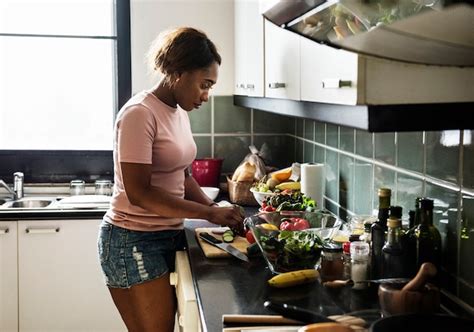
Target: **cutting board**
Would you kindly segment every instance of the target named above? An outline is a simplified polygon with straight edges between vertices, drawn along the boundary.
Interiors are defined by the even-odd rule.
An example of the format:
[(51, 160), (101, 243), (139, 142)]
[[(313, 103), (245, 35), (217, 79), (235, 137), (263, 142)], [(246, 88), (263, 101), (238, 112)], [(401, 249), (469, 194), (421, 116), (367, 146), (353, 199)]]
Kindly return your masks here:
[[(231, 255), (221, 249), (209, 244), (203, 240), (199, 237), (199, 233), (206, 232), (212, 235), (217, 239), (222, 240), (222, 235), (213, 233), (212, 230), (217, 228), (215, 227), (211, 227), (209, 228), (196, 228), (195, 230), (197, 239), (204, 253), (207, 258), (220, 258), (231, 257)], [(245, 237), (236, 236), (231, 244), (233, 246), (241, 252), (247, 255), (247, 248), (249, 244)]]

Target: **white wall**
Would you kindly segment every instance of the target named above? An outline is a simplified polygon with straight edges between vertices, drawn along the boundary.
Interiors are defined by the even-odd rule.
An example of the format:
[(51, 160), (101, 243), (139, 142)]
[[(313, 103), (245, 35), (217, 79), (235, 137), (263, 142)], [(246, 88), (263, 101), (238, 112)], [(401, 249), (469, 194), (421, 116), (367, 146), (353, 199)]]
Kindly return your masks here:
[(213, 91), (213, 95), (233, 95), (234, 55), (234, 5), (233, 0), (131, 0), (131, 7), (132, 90), (134, 94), (144, 89), (148, 89), (158, 80), (158, 76), (152, 75), (147, 65), (145, 57), (150, 44), (161, 31), (171, 27), (180, 26), (189, 26), (203, 30), (216, 45), (222, 58), (218, 81)]

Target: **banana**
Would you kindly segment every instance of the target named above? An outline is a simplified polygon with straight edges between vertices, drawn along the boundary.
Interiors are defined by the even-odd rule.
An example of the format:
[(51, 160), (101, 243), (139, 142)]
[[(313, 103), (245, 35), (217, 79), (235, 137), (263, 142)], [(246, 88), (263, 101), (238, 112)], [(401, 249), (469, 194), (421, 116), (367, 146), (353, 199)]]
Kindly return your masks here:
[(273, 287), (279, 288), (283, 288), (297, 285), (316, 281), (319, 277), (319, 272), (314, 269), (306, 269), (304, 270), (300, 270), (283, 273), (273, 277), (268, 280), (268, 284)]
[(296, 190), (300, 190), (301, 188), (301, 183), (299, 182), (284, 182), (275, 186), (276, 189), (283, 190), (287, 189)]

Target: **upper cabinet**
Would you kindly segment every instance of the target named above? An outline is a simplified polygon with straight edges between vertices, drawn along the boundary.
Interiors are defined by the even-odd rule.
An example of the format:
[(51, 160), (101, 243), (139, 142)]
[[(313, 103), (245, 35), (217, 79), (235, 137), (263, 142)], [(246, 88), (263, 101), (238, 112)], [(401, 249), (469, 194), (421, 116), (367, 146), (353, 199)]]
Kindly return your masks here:
[(291, 32), (282, 29), (265, 19), (265, 97), (274, 98), (280, 98), (296, 100), (300, 100), (300, 43), (301, 37)]
[(237, 95), (264, 97), (264, 67), (263, 63), (264, 59), (264, 38), (263, 17), (260, 13), (259, 1), (236, 0), (234, 4), (235, 26), (234, 38), (235, 46), (235, 72), (234, 93)]

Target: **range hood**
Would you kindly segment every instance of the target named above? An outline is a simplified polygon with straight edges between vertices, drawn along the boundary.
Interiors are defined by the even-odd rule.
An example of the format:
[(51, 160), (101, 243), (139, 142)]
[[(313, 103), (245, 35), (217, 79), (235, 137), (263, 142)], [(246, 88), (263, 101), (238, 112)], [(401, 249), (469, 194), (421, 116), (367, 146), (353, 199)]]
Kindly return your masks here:
[(264, 2), (263, 14), (267, 19), (281, 27), (292, 31), (317, 42), (366, 55), (412, 63), (447, 66), (474, 66), (474, 5), (466, 3), (443, 3), (438, 0), (281, 0)]

